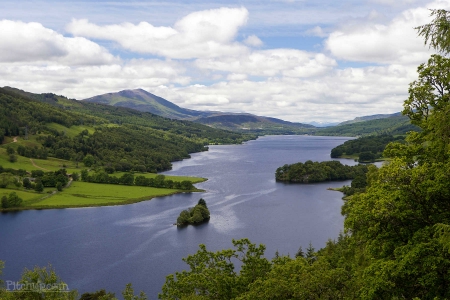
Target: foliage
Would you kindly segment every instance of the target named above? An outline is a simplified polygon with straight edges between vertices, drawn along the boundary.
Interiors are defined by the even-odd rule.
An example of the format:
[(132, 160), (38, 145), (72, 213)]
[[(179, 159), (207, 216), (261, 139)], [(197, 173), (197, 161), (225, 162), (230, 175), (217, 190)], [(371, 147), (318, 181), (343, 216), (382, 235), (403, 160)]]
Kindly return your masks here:
[(352, 136), (379, 135), (387, 134), (390, 135), (403, 135), (410, 131), (416, 131), (421, 130), (416, 126), (411, 124), (410, 120), (404, 116), (393, 116), (388, 118), (378, 119), (348, 124), (339, 125), (331, 127), (321, 128), (316, 130), (315, 135), (330, 136)]
[[(3, 286), (3, 281), (0, 280), (0, 298), (4, 300), (22, 299), (25, 300), (74, 300), (78, 299), (78, 294), (77, 290), (70, 289), (69, 285), (64, 282), (56, 273), (50, 264), (48, 267), (36, 267), (32, 270), (25, 268), (25, 269), (19, 282), (7, 282), (5, 289)], [(113, 293), (104, 291), (103, 289), (92, 293), (89, 292), (82, 294), (79, 300), (118, 300)], [(147, 300), (145, 293), (141, 291), (139, 295), (134, 295), (134, 291), (131, 283), (128, 283), (122, 293), (124, 300)], [(0, 276), (4, 265), (3, 261), (0, 261)]]
[(359, 174), (365, 174), (367, 171), (367, 165), (362, 165), (352, 166), (344, 165), (337, 161), (313, 162), (309, 160), (304, 163), (297, 163), (280, 167), (276, 170), (275, 177), (277, 181), (285, 181), (299, 183), (307, 183), (329, 181), (335, 181), (352, 179)]
[(4, 196), (2, 197), (1, 202), (1, 207), (4, 208), (12, 208), (21, 206), (23, 200), (14, 192), (11, 192), (8, 197)]
[(381, 157), (384, 150), (387, 144), (394, 141), (399, 142), (405, 141), (403, 136), (394, 137), (393, 135), (383, 134), (381, 135), (374, 135), (362, 137), (344, 142), (345, 143), (336, 147), (331, 150), (331, 157), (334, 158), (342, 157), (344, 155), (356, 155), (358, 156), (362, 153), (372, 153), (375, 159)]
[[(163, 287), (158, 299), (182, 299), (185, 297), (199, 296), (204, 298), (197, 299), (232, 299), (244, 292), (248, 291), (249, 286), (259, 278), (264, 277), (270, 270), (270, 263), (264, 256), (265, 246), (252, 244), (248, 239), (232, 240), (235, 249), (228, 249), (216, 252), (207, 251), (206, 246), (202, 244), (196, 254), (187, 257), (183, 259), (188, 265), (190, 270), (175, 273), (166, 277), (166, 282)], [(235, 270), (235, 265), (238, 261), (241, 266), (239, 273)]]
[(429, 43), (431, 47), (447, 55), (450, 51), (450, 38), (449, 34), (450, 26), (450, 14), (448, 11), (441, 9), (431, 9), (431, 16), (435, 16), (432, 22), (428, 24), (423, 25), (416, 28), (420, 36), (424, 36), (425, 44)]
[(177, 219), (177, 225), (197, 224), (201, 223), (210, 219), (210, 212), (208, 208), (207, 207), (205, 200), (201, 198), (198, 202), (198, 204), (192, 208), (187, 209), (182, 211)]
[[(4, 136), (34, 136), (37, 143), (30, 145), (25, 142), (17, 146), (18, 155), (34, 158), (45, 159), (50, 156), (75, 162), (84, 162), (86, 167), (108, 166), (117, 171), (128, 171), (153, 172), (171, 169), (171, 162), (188, 158), (190, 153), (207, 150), (206, 143), (238, 143), (256, 137), (248, 135), (220, 130), (187, 121), (170, 120), (147, 113), (140, 112), (129, 109), (72, 100), (51, 94), (33, 94), (10, 88), (0, 88), (0, 139), (3, 140)], [(69, 135), (58, 129), (75, 126), (82, 128), (88, 124), (92, 130), (85, 129), (74, 135)]]
[(63, 299), (70, 300), (76, 300), (78, 294), (76, 290), (70, 290), (69, 286), (59, 278), (59, 277), (50, 264), (48, 267), (42, 267), (44, 268), (36, 267), (33, 270), (25, 269), (19, 282), (20, 286), (16, 284), (12, 285), (6, 287), (6, 291), (3, 291), (2, 299), (8, 300), (9, 299), (21, 299), (30, 300), (34, 299), (51, 300)]
[(110, 175), (106, 172), (102, 170), (91, 174), (86, 170), (81, 171), (82, 180), (85, 182), (100, 183), (113, 184), (132, 185), (150, 187), (162, 188), (177, 189), (189, 191), (190, 190), (194, 190), (195, 188), (190, 180), (174, 181), (170, 179), (166, 179), (165, 176), (160, 174), (155, 176), (155, 178), (149, 178), (141, 175), (134, 177), (133, 173), (124, 173), (119, 177), (112, 175)]

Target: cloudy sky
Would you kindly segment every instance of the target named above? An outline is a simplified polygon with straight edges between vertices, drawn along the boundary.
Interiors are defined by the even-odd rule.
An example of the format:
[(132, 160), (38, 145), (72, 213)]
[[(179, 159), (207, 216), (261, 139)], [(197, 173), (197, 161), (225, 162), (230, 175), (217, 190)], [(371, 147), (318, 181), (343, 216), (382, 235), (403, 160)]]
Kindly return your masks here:
[(0, 86), (11, 86), (33, 92), (51, 92), (72, 98), (81, 99), (104, 93), (137, 88), (142, 88), (186, 108), (235, 112), (247, 112), (298, 122), (332, 122), (348, 120), (358, 116), (400, 111), (410, 82), (416, 78), (416, 67), (426, 61), (432, 53), (418, 36), (413, 27), (429, 22), (429, 8), (450, 8), (450, 1), (400, 0), (272, 0), (260, 1), (252, 0), (213, 2), (196, 0), (186, 1), (125, 1), (103, 0), (92, 1), (56, 0), (41, 1), (27, 0), (1, 0), (0, 5)]

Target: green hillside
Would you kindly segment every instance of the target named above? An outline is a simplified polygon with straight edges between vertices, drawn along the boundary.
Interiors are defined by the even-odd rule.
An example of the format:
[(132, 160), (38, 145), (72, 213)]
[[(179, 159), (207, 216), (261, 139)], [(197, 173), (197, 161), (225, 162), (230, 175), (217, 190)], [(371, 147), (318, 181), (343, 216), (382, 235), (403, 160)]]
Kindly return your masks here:
[[(120, 171), (126, 171), (134, 169), (154, 172), (170, 169), (172, 161), (188, 158), (190, 153), (208, 150), (206, 145), (212, 143), (238, 143), (253, 138), (253, 136), (220, 130), (187, 121), (182, 121), (167, 119), (148, 113), (141, 112), (130, 109), (85, 102), (81, 102), (52, 94), (33, 94), (10, 88), (1, 88), (0, 93), (0, 143), (7, 137), (17, 136), (24, 137), (26, 141), (33, 141), (32, 145), (24, 144), (25, 152), (28, 157), (40, 158), (36, 151), (45, 151), (47, 156), (77, 162), (81, 162), (88, 155), (92, 156), (95, 165), (102, 166), (111, 166)], [(16, 148), (20, 144), (13, 144)]]
[(192, 110), (182, 108), (162, 98), (140, 89), (133, 90), (125, 90), (115, 93), (109, 93), (92, 97), (84, 100), (85, 101), (94, 103), (105, 104), (113, 106), (125, 107), (135, 109), (140, 111), (149, 112), (164, 117), (178, 119), (191, 119), (200, 116), (205, 116), (209, 113)]
[(241, 132), (254, 133), (259, 135), (270, 134), (300, 134), (309, 133), (311, 129), (316, 127), (306, 124), (290, 122), (274, 118), (259, 116), (243, 113), (233, 113), (219, 112), (201, 111), (186, 109), (182, 108), (167, 100), (140, 89), (126, 90), (115, 93), (109, 93), (92, 97), (82, 101), (87, 102), (105, 104), (118, 107), (125, 107), (134, 109), (145, 112), (149, 112), (167, 118), (183, 120), (190, 120), (194, 122), (204, 124), (214, 128)]
[(359, 136), (375, 134), (403, 135), (410, 131), (416, 131), (421, 130), (416, 126), (411, 124), (410, 120), (407, 116), (399, 115), (394, 115), (390, 117), (357, 122), (335, 126), (317, 129), (315, 132), (316, 135), (333, 136)]

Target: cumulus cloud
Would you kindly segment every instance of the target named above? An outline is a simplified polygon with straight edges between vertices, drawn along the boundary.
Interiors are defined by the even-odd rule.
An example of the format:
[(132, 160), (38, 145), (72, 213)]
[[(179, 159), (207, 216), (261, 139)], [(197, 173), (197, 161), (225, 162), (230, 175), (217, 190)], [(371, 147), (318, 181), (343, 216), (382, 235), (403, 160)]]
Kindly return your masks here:
[(384, 64), (418, 64), (426, 61), (429, 55), (434, 52), (424, 45), (423, 40), (417, 37), (417, 33), (414, 28), (429, 22), (429, 10), (424, 7), (406, 10), (387, 24), (374, 24), (369, 21), (362, 23), (354, 23), (349, 26), (345, 26), (339, 30), (332, 32), (326, 42), (326, 48), (337, 58), (350, 61), (366, 62)]
[(2, 20), (0, 24), (0, 62), (26, 62), (47, 61), (62, 63), (69, 65), (96, 65), (114, 62), (118, 60), (105, 49), (97, 44), (86, 39), (78, 37), (74, 38), (68, 38), (50, 29), (46, 28), (37, 22), (26, 23), (18, 21)]
[(224, 81), (207, 86), (203, 85), (193, 85), (168, 89), (160, 87), (151, 88), (151, 92), (175, 102), (183, 107), (208, 110), (217, 110), (237, 112), (245, 112), (275, 117), (296, 122), (307, 122), (315, 120), (340, 121), (351, 119), (358, 116), (372, 114), (398, 112), (407, 96), (408, 83), (414, 79), (416, 75), (415, 71), (411, 68), (399, 65), (393, 65), (384, 67), (348, 68), (340, 70), (334, 70), (321, 77), (313, 78), (279, 77), (273, 77), (258, 81), (242, 80), (236, 80)]
[(244, 40), (244, 43), (250, 46), (257, 47), (259, 47), (263, 45), (263, 43), (256, 35), (252, 35), (248, 37)]
[[(146, 22), (142, 22), (136, 25), (129, 23), (124, 23), (117, 25), (98, 26), (85, 19), (79, 20), (75, 19), (67, 26), (66, 30), (76, 36), (115, 41), (127, 50), (143, 53), (147, 53), (172, 58), (185, 59), (201, 57), (218, 57), (226, 55), (233, 55), (247, 51), (247, 47), (234, 40), (239, 28), (247, 23), (248, 15), (248, 9), (242, 8), (221, 8), (194, 12), (184, 17), (175, 23), (173, 27), (156, 27)], [(254, 37), (251, 42), (258, 43)]]
[(224, 71), (255, 76), (279, 76), (302, 77), (310, 77), (319, 75), (329, 71), (337, 65), (335, 60), (328, 57), (323, 54), (290, 49), (271, 49), (265, 50), (255, 51), (247, 55), (236, 57), (230, 56), (230, 57), (211, 59), (198, 59), (195, 63), (198, 68), (220, 71)]

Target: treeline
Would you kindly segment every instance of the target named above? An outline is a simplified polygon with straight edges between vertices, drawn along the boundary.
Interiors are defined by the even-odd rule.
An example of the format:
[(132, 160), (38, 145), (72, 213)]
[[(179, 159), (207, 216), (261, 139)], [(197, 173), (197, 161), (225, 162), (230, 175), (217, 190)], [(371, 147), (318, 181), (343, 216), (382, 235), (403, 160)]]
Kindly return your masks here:
[(193, 207), (190, 208), (182, 211), (177, 219), (177, 221), (176, 225), (181, 226), (192, 224), (191, 225), (199, 224), (206, 221), (210, 219), (210, 212), (207, 206), (206, 201), (202, 198), (198, 200), (198, 204)]
[(97, 121), (97, 124), (102, 122), (102, 119), (88, 115), (84, 115), (74, 112), (68, 112), (48, 104), (39, 102), (25, 97), (4, 88), (0, 88), (0, 142), (3, 142), (5, 136), (23, 136), (26, 134), (35, 134), (45, 130), (45, 124), (52, 123), (57, 123), (68, 127), (81, 124), (82, 118), (86, 123), (93, 124)]
[(421, 129), (410, 122), (409, 118), (405, 116), (394, 116), (386, 118), (359, 122), (323, 128), (316, 130), (315, 135), (336, 136), (360, 136), (376, 134), (403, 135), (410, 131), (417, 131)]
[(104, 170), (93, 173), (95, 174), (91, 174), (86, 170), (81, 170), (81, 177), (82, 181), (87, 182), (96, 183), (117, 184), (143, 186), (149, 187), (164, 188), (174, 189), (189, 190), (194, 190), (195, 188), (191, 181), (185, 180), (180, 182), (166, 179), (164, 175), (156, 175), (155, 178), (146, 178), (145, 176), (141, 175), (135, 177), (132, 173), (126, 173), (119, 177), (111, 175), (104, 171)]
[(384, 134), (380, 135), (374, 135), (362, 137), (352, 140), (347, 141), (343, 144), (336, 147), (331, 150), (331, 158), (337, 158), (346, 155), (352, 156), (356, 154), (361, 162), (371, 162), (378, 158), (382, 157), (382, 153), (387, 145), (391, 142), (404, 142), (404, 136), (399, 136), (395, 137), (391, 135)]
[(156, 131), (143, 127), (128, 125), (123, 125), (119, 127), (98, 127), (94, 133), (90, 134), (86, 131), (82, 132), (77, 136), (73, 138), (63, 135), (49, 135), (41, 139), (43, 145), (49, 152), (49, 156), (79, 162), (85, 161), (86, 156), (93, 156), (92, 160), (86, 160), (86, 167), (97, 166), (104, 166), (112, 168), (116, 171), (125, 171), (154, 172), (171, 169), (171, 161), (175, 161), (190, 157), (190, 153), (208, 150), (202, 143), (193, 141), (178, 135)]
[(304, 163), (301, 162), (289, 165), (287, 164), (277, 169), (275, 175), (276, 181), (282, 181), (300, 183), (308, 183), (330, 181), (339, 181), (353, 179), (358, 176), (364, 177), (368, 170), (368, 165), (360, 165), (352, 166), (344, 165), (338, 161), (313, 162), (309, 160)]
[[(207, 143), (238, 143), (256, 137), (217, 129), (187, 121), (170, 120), (148, 113), (136, 111), (129, 109), (73, 100), (51, 94), (34, 94), (10, 88), (0, 88), (0, 138), (3, 142), (4, 136), (20, 136), (24, 137), (37, 134), (37, 142), (42, 144), (42, 147), (21, 145), (17, 146), (17, 153), (22, 156), (45, 159), (49, 156), (73, 161), (77, 163), (87, 161), (87, 167), (103, 167), (117, 171), (156, 172), (171, 169), (171, 162), (190, 157), (190, 153), (207, 150)], [(53, 129), (48, 123), (54, 123), (69, 127), (76, 125), (87, 125), (92, 127), (96, 130), (91, 134), (86, 130), (75, 137), (67, 136), (65, 132)]]

